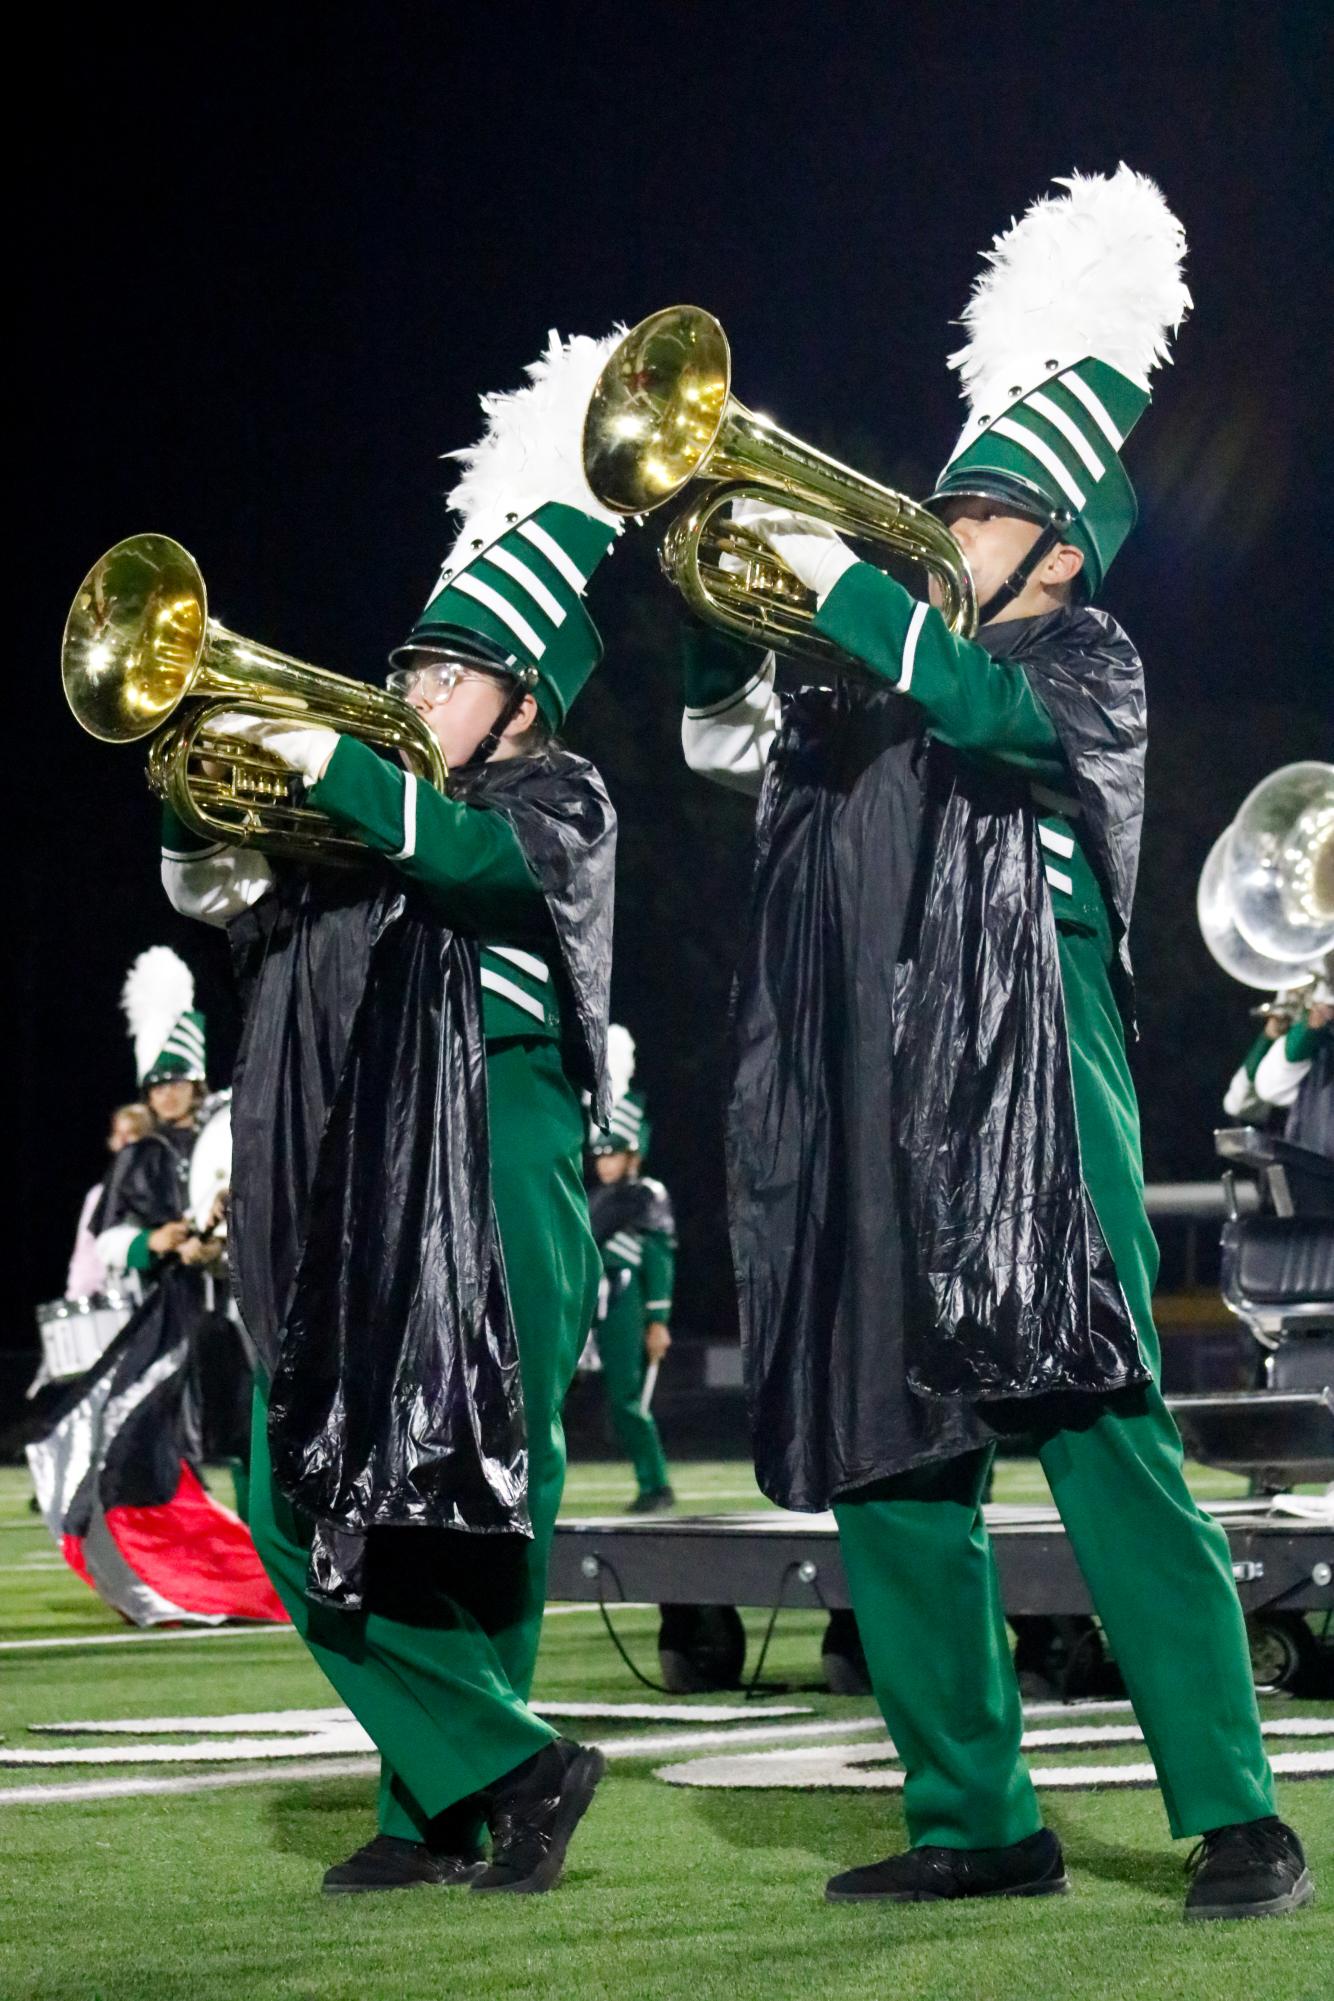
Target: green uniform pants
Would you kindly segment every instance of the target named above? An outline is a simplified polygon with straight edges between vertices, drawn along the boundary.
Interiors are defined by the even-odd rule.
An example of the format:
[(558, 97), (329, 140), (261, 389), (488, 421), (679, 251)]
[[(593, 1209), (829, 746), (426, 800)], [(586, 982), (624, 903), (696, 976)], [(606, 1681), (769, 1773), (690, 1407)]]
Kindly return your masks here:
[[(594, 1331), (614, 1433), (622, 1450), (631, 1461), (641, 1495), (657, 1491), (669, 1485), (668, 1469), (655, 1418), (639, 1408), (646, 1371), (645, 1333), (646, 1321), (642, 1280), (638, 1271), (631, 1270), (610, 1301), (606, 1318), (596, 1324)], [(609, 1282), (616, 1288), (618, 1274), (612, 1273)]]
[(550, 1742), (555, 1734), (527, 1705), (539, 1644), (550, 1542), (562, 1491), (566, 1458), (560, 1411), (595, 1306), (600, 1263), (590, 1231), (581, 1177), (582, 1115), (553, 1043), (515, 1040), (487, 1046), (493, 1193), (517, 1334), (527, 1424), (532, 1541), (420, 1529), (372, 1531), (368, 1544), (366, 1604), (361, 1612), (347, 1613), (308, 1603), (304, 1590), (310, 1528), (277, 1491), (270, 1471), (264, 1386), (257, 1387), (251, 1474), (250, 1525), (261, 1557), (285, 1606), (325, 1675), (382, 1752), (381, 1832), (418, 1839), (431, 1819), (499, 1777)]
[[(1225, 1535), (1195, 1504), (1184, 1480), (1179, 1436), (1156, 1385), (1160, 1359), (1150, 1306), (1158, 1254), (1143, 1204), (1137, 1109), (1106, 969), (1106, 940), (1063, 926), (1059, 936), (1084, 1179), (1155, 1378), (1155, 1386), (1098, 1400), (1087, 1424), (1040, 1433), (1039, 1458), (1086, 1583), (1109, 1639), (1155, 1764), (1172, 1833), (1179, 1838), (1274, 1812), (1272, 1780), (1261, 1739), (1246, 1638)], [(843, 1558), (876, 1696), (905, 1768), (905, 1813), (911, 1842), (964, 1848), (1008, 1845), (1037, 1831), (1042, 1815), (1020, 1753), (1022, 1718), (993, 1556), (980, 1509), (991, 1450), (900, 1476), (836, 1508)]]

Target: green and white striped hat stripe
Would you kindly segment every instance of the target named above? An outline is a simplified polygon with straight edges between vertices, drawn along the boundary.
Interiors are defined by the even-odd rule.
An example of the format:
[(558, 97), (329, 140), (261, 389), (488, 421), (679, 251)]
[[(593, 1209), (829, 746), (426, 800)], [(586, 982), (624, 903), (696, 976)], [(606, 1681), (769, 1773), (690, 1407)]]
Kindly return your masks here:
[(206, 1042), (203, 1015), (192, 1009), (179, 1016), (156, 1059), (146, 1074), (151, 1076), (159, 1072), (178, 1076), (190, 1080), (203, 1080), (206, 1075)]
[(1047, 506), (1071, 516), (1069, 538), (1084, 549), (1090, 587), (1096, 589), (1136, 516), (1134, 494), (1119, 457), (1120, 446), (1149, 402), (1148, 390), (1094, 357), (1056, 371), (1015, 399), (994, 418), (984, 413), (972, 417), (939, 480), (933, 499), (986, 488), (989, 481), (1010, 488), (1030, 505)]
[(615, 1103), (609, 1116), (607, 1129), (612, 1137), (622, 1142), (626, 1151), (638, 1150), (644, 1122), (644, 1106), (628, 1095)]
[(504, 659), (536, 670), (538, 700), (558, 724), (601, 654), (600, 640), (581, 602), (588, 581), (616, 538), (616, 528), (563, 503), (549, 502), (521, 521), (509, 516), (497, 532), (460, 538), (412, 632), (410, 644), (467, 631), (476, 634)]

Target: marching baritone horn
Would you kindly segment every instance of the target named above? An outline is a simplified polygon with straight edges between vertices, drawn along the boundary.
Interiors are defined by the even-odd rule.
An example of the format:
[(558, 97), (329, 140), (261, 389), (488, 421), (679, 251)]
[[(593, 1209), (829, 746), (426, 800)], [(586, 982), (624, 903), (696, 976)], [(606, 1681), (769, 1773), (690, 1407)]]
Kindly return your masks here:
[(69, 706), (84, 729), (102, 741), (121, 743), (149, 738), (149, 786), (201, 837), (308, 863), (366, 862), (366, 849), (300, 798), (291, 771), (270, 753), (218, 732), (215, 721), (228, 712), (331, 727), (385, 751), (400, 753), (410, 769), (443, 791), (448, 771), (437, 741), (412, 708), (398, 697), (241, 638), (209, 617), (204, 580), (196, 562), (179, 543), (164, 535), (140, 534), (116, 544), (92, 567), (77, 592), (66, 623), (62, 646), (62, 679)]
[(938, 583), (942, 611), (952, 630), (971, 637), (977, 622), (976, 592), (964, 553), (943, 522), (913, 500), (858, 473), (748, 410), (731, 393), (731, 356), (726, 334), (714, 315), (694, 306), (676, 306), (651, 315), (627, 333), (605, 363), (589, 404), (583, 438), (584, 473), (599, 502), (626, 516), (646, 513), (677, 497), (695, 480), (712, 486), (672, 523), (661, 547), (662, 568), (699, 617), (749, 641), (846, 669), (846, 656), (812, 629), (814, 597), (761, 538), (732, 517), (739, 500), (794, 510), (924, 568)]
[(1197, 914), (1204, 941), (1216, 961), (1241, 983), (1267, 991), (1302, 986), (1318, 980), (1334, 945), (1334, 765), (1309, 760), (1279, 768), (1254, 788), (1212, 848), (1202, 871), (1197, 896)]

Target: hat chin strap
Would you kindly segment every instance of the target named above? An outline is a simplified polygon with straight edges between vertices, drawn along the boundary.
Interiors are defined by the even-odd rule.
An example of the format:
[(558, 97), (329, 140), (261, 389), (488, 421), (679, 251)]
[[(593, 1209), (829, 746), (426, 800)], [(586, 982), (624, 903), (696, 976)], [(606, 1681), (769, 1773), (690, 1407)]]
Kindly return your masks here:
[(491, 728), (482, 738), (462, 768), (473, 768), (488, 763), (494, 754), (503, 735), (517, 714), (533, 683), (526, 673), (515, 680)]
[(1037, 566), (1059, 542), (1064, 531), (1069, 527), (1072, 517), (1064, 513), (1053, 513), (1046, 521), (1033, 545), (1022, 560), (980, 609), (978, 615), (979, 626), (987, 624), (1020, 594)]

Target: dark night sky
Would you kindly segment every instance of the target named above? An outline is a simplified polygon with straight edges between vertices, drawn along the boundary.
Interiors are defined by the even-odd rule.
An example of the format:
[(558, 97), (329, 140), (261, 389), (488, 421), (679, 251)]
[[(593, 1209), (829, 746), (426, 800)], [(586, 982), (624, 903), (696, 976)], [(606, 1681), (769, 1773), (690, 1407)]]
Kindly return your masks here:
[[(104, 546), (143, 527), (169, 530), (197, 554), (224, 622), (342, 673), (373, 675), (426, 593), (447, 535), (438, 453), (473, 436), (477, 392), (514, 384), (550, 326), (595, 333), (682, 297), (711, 306), (729, 328), (741, 396), (842, 457), (913, 487), (927, 480), (956, 434), (959, 406), (943, 360), (981, 248), (1056, 174), (1130, 163), (1156, 177), (1186, 225), (1196, 309), (1129, 452), (1143, 517), (1104, 594), (1146, 655), (1155, 732), (1137, 944), (1146, 1016), (1140, 1071), (1151, 1174), (1207, 1174), (1214, 1101), (1246, 1038), (1245, 995), (1214, 970), (1196, 941), (1192, 896), (1202, 856), (1247, 789), (1277, 763), (1330, 752), (1327, 551), (1327, 323), (1315, 310), (1329, 219), (1318, 80), (1329, 53), (1323, 5), (1216, 6), (662, 5), (114, 9), (89, 24), (55, 12), (28, 54), (33, 121), (10, 273), (24, 279), (31, 353), (18, 376), (32, 452), (16, 486), (27, 561), (10, 580), (24, 698), (9, 718), (29, 780), (12, 1131), (27, 1134), (1, 1347), (27, 1343), (31, 1301), (59, 1291), (79, 1196), (97, 1172), (105, 1110), (133, 1084), (115, 996), (133, 953), (164, 938), (192, 959), (224, 1067), (236, 1029), (221, 944), (168, 912), (156, 885), (155, 819), (138, 756), (80, 737), (57, 687), (58, 635), (74, 586)], [(619, 553), (594, 602), (609, 656), (572, 735), (602, 763), (623, 818), (616, 1009), (637, 1030), (661, 1138), (657, 1166), (677, 1188), (686, 1220), (686, 1317), (716, 1327), (726, 1320), (715, 1103), (727, 961), (745, 855), (745, 810), (708, 800), (674, 754), (677, 690), (664, 633), (673, 613), (644, 544)]]

